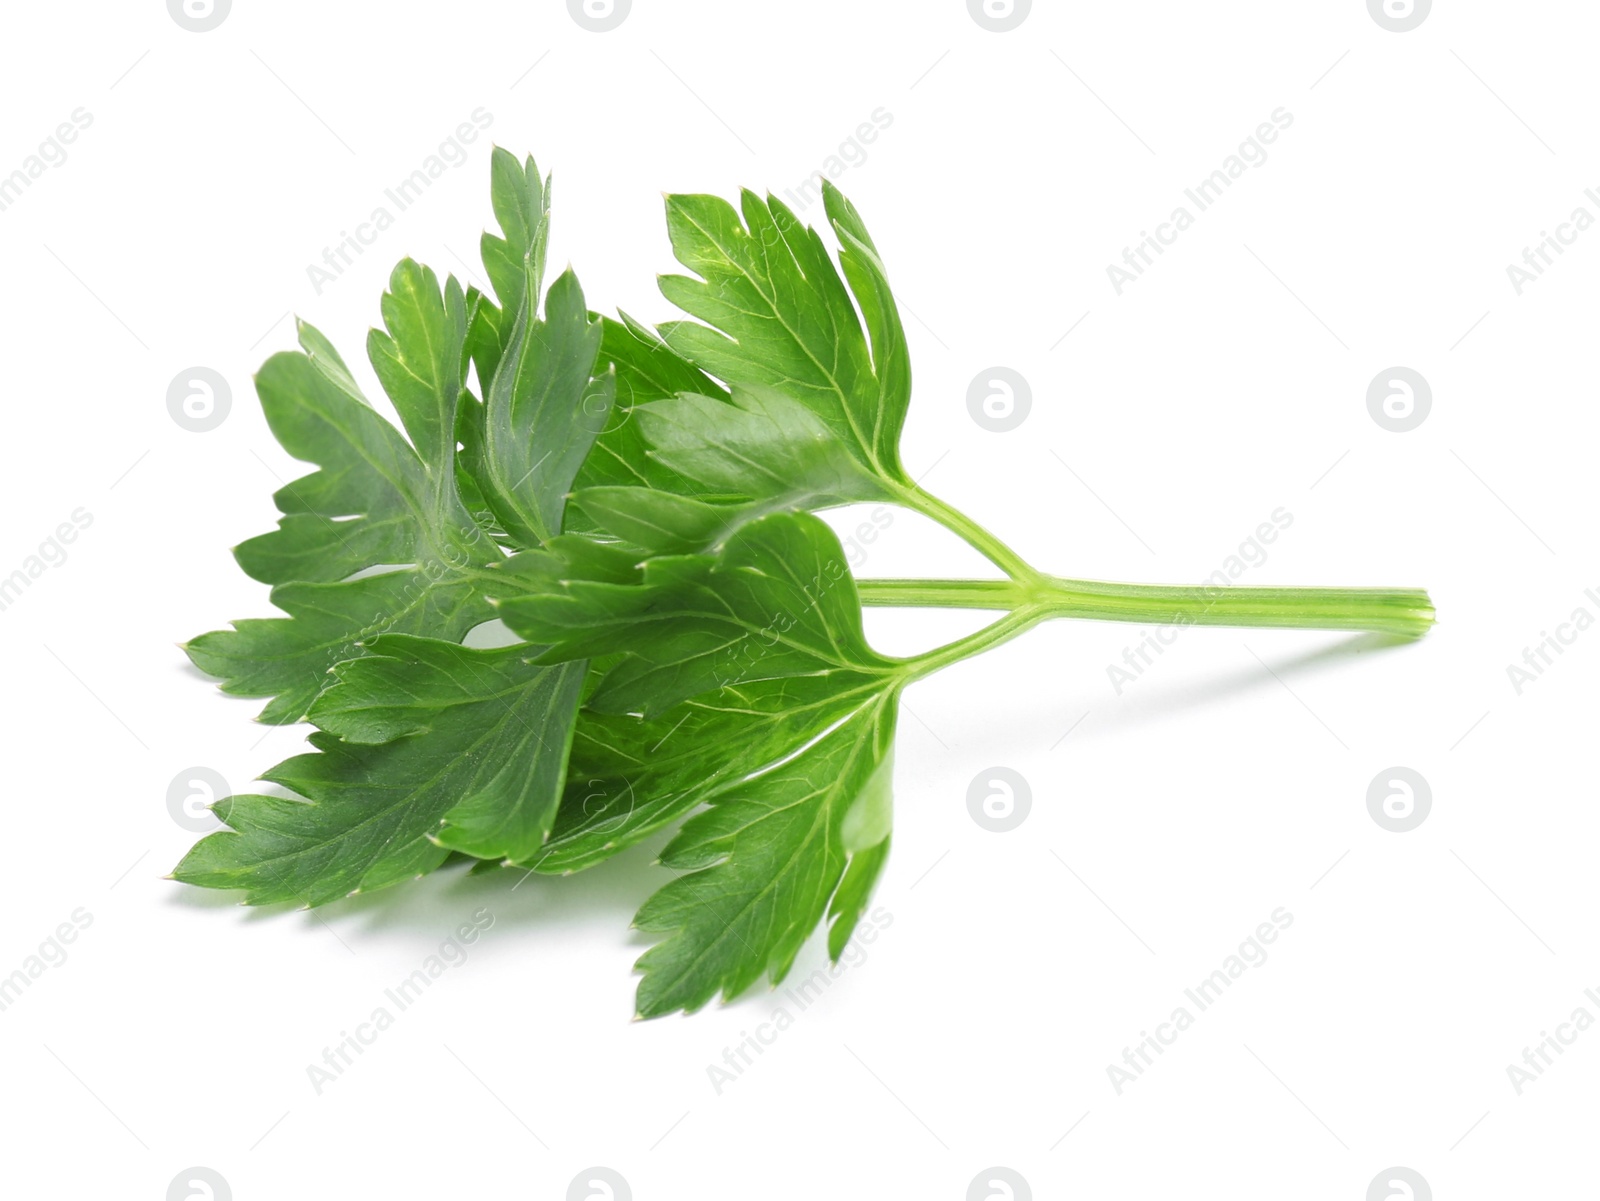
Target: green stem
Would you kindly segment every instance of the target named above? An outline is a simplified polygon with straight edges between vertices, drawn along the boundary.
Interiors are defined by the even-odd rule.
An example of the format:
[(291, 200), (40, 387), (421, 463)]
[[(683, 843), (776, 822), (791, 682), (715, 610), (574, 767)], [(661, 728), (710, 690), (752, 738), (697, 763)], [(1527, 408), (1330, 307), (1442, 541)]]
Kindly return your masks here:
[(1029, 616), (1029, 626), (1047, 618), (1066, 617), (1161, 624), (1330, 629), (1380, 632), (1409, 637), (1422, 636), (1434, 622), (1434, 608), (1426, 592), (1419, 589), (1309, 587), (1300, 588), (1137, 585), (1039, 576), (1029, 580), (858, 580), (862, 604), (884, 606), (979, 608)]
[(988, 650), (1022, 634), (1045, 619), (1049, 614), (1039, 608), (1030, 606), (1014, 610), (999, 620), (972, 634), (921, 655), (905, 660), (908, 681), (914, 681), (950, 665)]
[(965, 514), (914, 484), (896, 488), (897, 497), (905, 506), (923, 514), (954, 532), (1015, 580), (1032, 581), (1040, 579), (1039, 573), (1018, 554), (998, 538)]

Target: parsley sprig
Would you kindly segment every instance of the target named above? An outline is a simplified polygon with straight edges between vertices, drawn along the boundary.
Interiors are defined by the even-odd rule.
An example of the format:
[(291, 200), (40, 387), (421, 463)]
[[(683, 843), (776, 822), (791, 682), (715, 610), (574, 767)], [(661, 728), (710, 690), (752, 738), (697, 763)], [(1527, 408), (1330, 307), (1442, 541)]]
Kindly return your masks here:
[[(380, 416), (324, 335), (301, 322), (298, 349), (272, 356), (255, 379), (268, 424), (288, 452), (318, 468), (278, 491), (279, 528), (238, 546), (235, 556), (283, 614), (196, 637), (184, 649), (231, 694), (267, 699), (261, 721), (312, 724), (311, 748), (262, 776), (294, 795), (232, 795), (214, 806), (227, 828), (197, 842), (173, 874), (184, 883), (243, 892), (246, 902), (318, 905), (422, 875), (456, 856), (558, 875), (583, 870), (668, 827), (677, 828), (659, 858), (677, 876), (643, 905), (635, 924), (661, 938), (639, 961), (638, 1013), (649, 1017), (736, 996), (764, 976), (779, 982), (820, 923), (836, 959), (865, 909), (889, 853), (894, 734), (900, 694), (912, 682), (1054, 618), (1361, 630), (1420, 637), (1434, 620), (1428, 594), (1416, 589), (1228, 588), (1112, 584), (1050, 576), (907, 476), (898, 451), (912, 386), (906, 339), (882, 260), (855, 207), (825, 183), (828, 242), (775, 198), (668, 196), (665, 207), (674, 254), (689, 274), (663, 277), (663, 294), (693, 319), (650, 325), (593, 314), (571, 269), (545, 287), (551, 187), (532, 162), (495, 150), (490, 195), (500, 230), (480, 246), (493, 297), (406, 259), (394, 269), (367, 355), (402, 428)], [(1003, 579), (855, 580), (820, 510), (858, 501), (899, 504), (940, 522), (989, 558)], [(973, 635), (909, 659), (880, 655), (863, 636), (862, 605), (972, 607), (1003, 614)], [(468, 632), (497, 618), (521, 641), (494, 649), (463, 645)]]

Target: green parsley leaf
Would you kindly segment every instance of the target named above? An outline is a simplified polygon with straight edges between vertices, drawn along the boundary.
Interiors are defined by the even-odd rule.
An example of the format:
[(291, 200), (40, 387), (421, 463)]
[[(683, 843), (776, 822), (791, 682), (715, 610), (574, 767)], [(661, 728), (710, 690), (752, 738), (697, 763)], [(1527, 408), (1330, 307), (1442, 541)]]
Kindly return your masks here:
[(635, 486), (689, 496), (701, 494), (703, 484), (666, 466), (652, 454), (637, 416), (647, 404), (687, 393), (728, 401), (728, 395), (716, 382), (675, 353), (651, 329), (622, 312), (617, 320), (603, 318), (601, 361), (610, 363), (617, 377), (617, 395), (610, 422), (598, 439), (576, 480), (579, 490), (607, 486)]
[(260, 720), (282, 724), (302, 719), (336, 662), (361, 655), (367, 642), (382, 632), (425, 634), (454, 641), (494, 614), (471, 581), (472, 570), (500, 556), (462, 503), (456, 488), (453, 429), (456, 400), (461, 392), (466, 315), (465, 297), (453, 278), (442, 289), (432, 271), (407, 259), (396, 267), (383, 306), (388, 333), (375, 332), (369, 343), (375, 369), (416, 442), (415, 448), (371, 406), (330, 344), (312, 326), (299, 324), (302, 352), (282, 352), (267, 361), (255, 381), (269, 425), (287, 451), (322, 468), (281, 488), (274, 498), (283, 515), (278, 530), (241, 544), (236, 555), (248, 574), (274, 586), (271, 599), (288, 617), (239, 621), (232, 630), (203, 634), (184, 647), (198, 668), (222, 679), (224, 692), (271, 699)]
[[(588, 867), (792, 756), (865, 704), (900, 685), (905, 664), (876, 654), (865, 641), (854, 582), (843, 570), (843, 550), (827, 526), (808, 515), (773, 515), (744, 528), (720, 554), (650, 560), (643, 569), (605, 585), (568, 581), (565, 587), (578, 593), (502, 603), (501, 612), (547, 610), (553, 617), (512, 616), (510, 623), (571, 639), (545, 653), (548, 659), (577, 654), (604, 654), (576, 730), (566, 795), (550, 840), (526, 865), (542, 872), (569, 872)], [(629, 633), (637, 622), (648, 623), (649, 637)], [(573, 615), (588, 622), (577, 629), (564, 624)]]
[(826, 524), (808, 514), (770, 514), (740, 528), (716, 554), (654, 557), (644, 563), (640, 584), (619, 584), (603, 580), (565, 579), (558, 589), (506, 598), (497, 606), (503, 620), (516, 633), (534, 643), (549, 644), (546, 661), (616, 655), (622, 658), (601, 677), (585, 703), (596, 712), (657, 714), (696, 694), (736, 684), (787, 676), (891, 668), (894, 664), (870, 649), (862, 632), (860, 607), (840, 544)]
[(733, 686), (697, 696), (651, 720), (635, 715), (581, 711), (570, 760), (568, 788), (550, 838), (539, 854), (523, 865), (541, 872), (566, 874), (589, 867), (669, 824), (725, 791), (782, 761), (820, 736), (868, 698), (884, 691), (891, 681), (883, 670), (782, 677)]
[(339, 665), (336, 682), (313, 705), (311, 717), (325, 732), (310, 736), (317, 753), (293, 757), (262, 777), (309, 799), (238, 795), (216, 803), (215, 812), (231, 829), (210, 834), (192, 849), (173, 874), (181, 881), (210, 887), (243, 889), (252, 905), (291, 900), (310, 907), (431, 871), (454, 849), (493, 859), (534, 854), (550, 827), (564, 782), (567, 749), (584, 672), (582, 663), (538, 666), (525, 646), (480, 651), (432, 639), (390, 635), (375, 640), (369, 656)]
[[(638, 1011), (642, 1017), (700, 1008), (718, 992), (730, 1000), (766, 974), (776, 985), (786, 976), (799, 950), (838, 894), (840, 882), (857, 860), (845, 838), (854, 813), (880, 805), (888, 792), (897, 692), (891, 688), (871, 695), (828, 733), (783, 764), (720, 795), (709, 810), (690, 819), (662, 854), (663, 865), (686, 873), (648, 899), (634, 921), (641, 929), (669, 936), (641, 957)], [(867, 862), (856, 868), (837, 912), (846, 939), (865, 903), (864, 896), (886, 853), (887, 835), (865, 848)]]
[(513, 319), (529, 296), (537, 298), (544, 276), (550, 225), (550, 176), (541, 178), (531, 154), (520, 165), (513, 154), (496, 146), (491, 158), (491, 204), (503, 236), (499, 237), (486, 232), (480, 239), (480, 254), (503, 312)]
[(683, 195), (667, 197), (668, 230), (678, 262), (701, 277), (667, 276), (660, 281), (665, 297), (707, 325), (679, 321), (661, 326), (665, 342), (698, 367), (758, 401), (776, 394), (807, 408), (873, 479), (909, 485), (899, 462), (898, 441), (910, 396), (910, 376), (898, 321), (875, 254), (855, 212), (837, 198), (829, 208), (831, 217), (846, 222), (846, 265), (858, 301), (871, 322), (881, 362), (875, 364), (856, 309), (818, 232), (805, 226), (775, 197), (764, 202), (745, 190), (738, 211), (717, 196)]
[[(591, 379), (601, 342), (601, 322), (590, 319), (576, 276), (569, 270), (555, 281), (546, 298), (546, 319), (536, 319), (526, 301), (511, 329), (486, 399), (480, 482), (486, 502), (513, 543), (522, 547), (539, 547), (561, 531), (567, 495), (587, 454), (608, 418), (615, 395), (615, 377), (610, 373)], [(530, 297), (536, 286), (530, 275)]]
[(863, 910), (886, 852), (890, 821), (890, 751), (903, 664), (876, 654), (864, 640), (859, 601), (837, 537), (815, 516), (785, 513), (762, 517), (738, 529), (717, 553), (649, 558), (635, 583), (565, 579), (557, 591), (508, 599), (499, 607), (509, 627), (529, 638), (554, 643), (545, 658), (612, 656), (588, 698), (572, 757), (572, 779), (554, 837), (529, 865), (546, 872), (584, 867), (709, 801), (711, 809), (691, 819), (661, 857), (664, 865), (687, 873), (643, 906), (636, 924), (671, 937), (641, 958), (640, 1014), (697, 1008), (719, 991), (731, 999), (765, 972), (780, 981), (806, 937), (832, 906), (839, 949)]

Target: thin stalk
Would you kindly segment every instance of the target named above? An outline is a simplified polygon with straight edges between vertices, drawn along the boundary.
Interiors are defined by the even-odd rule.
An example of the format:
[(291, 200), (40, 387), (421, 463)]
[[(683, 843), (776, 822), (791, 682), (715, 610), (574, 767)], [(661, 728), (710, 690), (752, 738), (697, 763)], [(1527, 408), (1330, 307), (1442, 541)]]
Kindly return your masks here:
[(898, 498), (905, 506), (923, 514), (954, 532), (1015, 580), (1030, 581), (1041, 578), (1039, 573), (1018, 554), (997, 537), (959, 510), (913, 484), (897, 489)]
[(908, 682), (917, 680), (940, 669), (993, 648), (1022, 634), (1045, 619), (1049, 615), (1038, 608), (1027, 607), (1014, 610), (999, 620), (972, 634), (905, 661)]
[(965, 608), (1010, 611), (1027, 602), (1027, 588), (1013, 580), (921, 579), (881, 579), (857, 579), (856, 584), (862, 605), (879, 606), (940, 608)]
[(1380, 632), (1409, 637), (1422, 636), (1434, 622), (1434, 609), (1428, 594), (1421, 589), (1312, 587), (1297, 588), (1140, 585), (1038, 576), (1030, 580), (864, 580), (857, 582), (863, 605), (885, 606), (973, 608), (1033, 614), (1032, 621), (1060, 617), (1180, 625), (1333, 629)]

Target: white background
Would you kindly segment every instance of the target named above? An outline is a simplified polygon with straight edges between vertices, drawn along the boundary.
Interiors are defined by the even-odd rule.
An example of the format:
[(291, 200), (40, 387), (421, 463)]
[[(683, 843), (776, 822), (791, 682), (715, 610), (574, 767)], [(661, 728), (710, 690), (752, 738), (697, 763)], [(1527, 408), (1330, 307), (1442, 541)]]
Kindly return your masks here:
[[(958, 0), (784, 4), (640, 0), (615, 32), (589, 33), (557, 1), (369, 4), (242, 0), (214, 32), (185, 32), (156, 1), (10, 6), (0, 57), (0, 174), (10, 173), (79, 106), (94, 123), (0, 218), (6, 394), (0, 576), (82, 506), (94, 522), (1, 618), (9, 862), (0, 878), (0, 974), (10, 973), (80, 906), (93, 924), (0, 1018), (7, 1195), (162, 1199), (181, 1168), (211, 1167), (238, 1198), (563, 1197), (580, 1168), (611, 1166), (640, 1198), (964, 1197), (982, 1168), (1014, 1168), (1037, 1196), (1361, 1199), (1382, 1168), (1409, 1165), (1443, 1198), (1576, 1196), (1593, 1187), (1600, 1033), (1586, 1033), (1519, 1097), (1505, 1070), (1600, 987), (1593, 936), (1595, 632), (1517, 695), (1505, 670), (1600, 585), (1593, 531), (1597, 232), (1587, 233), (1519, 297), (1505, 269), (1600, 184), (1593, 113), (1594, 6), (1442, 1), (1415, 32), (1386, 32), (1361, 3), (1040, 4), (1013, 33), (982, 30)], [(1241, 583), (1423, 585), (1441, 620), (1422, 643), (1394, 647), (1332, 634), (1191, 629), (1119, 697), (1106, 676), (1139, 627), (1062, 622), (915, 686), (898, 737), (896, 845), (875, 901), (891, 921), (858, 961), (719, 1096), (707, 1069), (786, 1001), (765, 991), (695, 1016), (632, 1024), (633, 909), (666, 878), (647, 846), (572, 880), (435, 877), (314, 913), (254, 912), (162, 879), (194, 838), (167, 814), (168, 783), (200, 764), (239, 787), (301, 746), (302, 728), (265, 728), (187, 665), (175, 642), (269, 608), (227, 549), (272, 525), (271, 491), (301, 471), (270, 439), (248, 380), (303, 314), (357, 362), (389, 266), (404, 254), (474, 280), (476, 235), (489, 220), (487, 136), (320, 296), (305, 270), (481, 105), (493, 139), (556, 173), (553, 264), (574, 263), (593, 307), (667, 319), (653, 276), (672, 267), (659, 192), (794, 188), (881, 106), (893, 123), (840, 180), (873, 231), (908, 316), (917, 386), (903, 447), (909, 469), (1051, 572), (1184, 583), (1211, 573), (1279, 505), (1295, 520)], [(482, 942), (319, 1096), (306, 1070), (476, 908), (496, 916)], [(1138, 282), (1116, 295), (1105, 269), (1282, 105), (1293, 126)], [(1294, 917), (1269, 954), (1119, 1096), (1106, 1070), (1281, 905)], [(902, 513), (862, 573), (960, 575), (981, 565), (948, 536)], [(1433, 412), (1414, 432), (1386, 432), (1366, 412), (1368, 382), (1400, 363), (1432, 383)], [(1034, 405), (1013, 433), (983, 431), (966, 411), (968, 381), (993, 364), (1022, 372)], [(1368, 782), (1395, 764), (1423, 773), (1434, 808), (1416, 831), (1391, 834), (1367, 815)], [(967, 814), (968, 783), (994, 765), (1022, 773), (1033, 808), (1015, 831), (991, 834)], [(199, 435), (167, 416), (168, 382), (198, 364), (232, 385), (230, 417)], [(977, 615), (871, 612), (868, 629), (882, 649), (906, 652), (970, 629)], [(824, 962), (814, 939), (795, 976)]]

